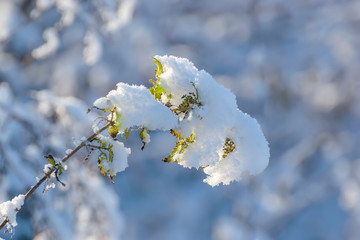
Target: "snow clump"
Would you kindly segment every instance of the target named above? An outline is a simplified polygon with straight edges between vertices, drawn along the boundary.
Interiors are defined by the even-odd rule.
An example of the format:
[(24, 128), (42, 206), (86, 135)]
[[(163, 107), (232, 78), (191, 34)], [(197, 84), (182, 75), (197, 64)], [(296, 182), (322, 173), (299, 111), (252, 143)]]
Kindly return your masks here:
[(180, 157), (176, 155), (177, 159), (176, 162), (185, 167), (192, 168), (202, 168), (208, 176), (204, 181), (210, 185), (215, 186), (221, 183), (226, 185), (233, 181), (240, 181), (243, 174), (255, 175), (260, 173), (267, 167), (270, 155), (268, 144), (263, 134), (259, 125), (255, 119), (238, 109), (235, 96), (230, 90), (216, 83), (212, 76), (203, 70), (199, 71), (188, 59), (171, 56), (155, 56), (155, 59), (161, 63), (163, 73), (159, 75), (159, 85), (164, 88), (166, 95), (172, 97), (166, 99), (162, 97), (161, 101), (169, 106), (173, 111), (184, 106), (184, 99), (188, 96), (192, 95), (199, 102), (191, 107), (191, 110), (184, 119), (180, 121), (177, 131), (184, 138), (194, 134), (195, 140), (182, 152)]
[(8, 223), (6, 225), (8, 231), (11, 232), (12, 232), (12, 227), (16, 227), (17, 226), (16, 217), (17, 212), (19, 211), (24, 203), (25, 199), (25, 195), (21, 194), (12, 199), (11, 201), (7, 201), (0, 204), (0, 218), (1, 222), (3, 219), (8, 219)]
[[(245, 174), (255, 175), (260, 173), (267, 167), (270, 155), (268, 144), (256, 120), (238, 109), (235, 95), (228, 89), (216, 83), (212, 76), (203, 70), (199, 70), (187, 59), (164, 55), (166, 56), (155, 56), (154, 60), (157, 66), (156, 72), (156, 80), (151, 80), (154, 86), (149, 89), (143, 86), (129, 85), (125, 83), (117, 83), (117, 89), (109, 92), (107, 96), (96, 100), (94, 106), (105, 111), (112, 112), (107, 119), (113, 119), (115, 110), (117, 117), (117, 124), (118, 130), (115, 135), (125, 133), (132, 127), (137, 126), (147, 130), (169, 130), (178, 140), (172, 153), (162, 161), (169, 162), (176, 162), (184, 167), (201, 169), (208, 175), (204, 181), (212, 186), (221, 184), (227, 185), (234, 181), (240, 181)], [(145, 130), (146, 143), (150, 142), (150, 137)], [(116, 141), (109, 138), (112, 142), (115, 150)], [(120, 148), (125, 149), (122, 144)]]
[(94, 106), (101, 109), (111, 109), (115, 106), (120, 117), (121, 125), (119, 130), (122, 130), (136, 126), (141, 126), (146, 128), (149, 130), (168, 130), (177, 126), (177, 119), (169, 109), (155, 100), (147, 88), (142, 85), (138, 86), (134, 85), (130, 85), (121, 82), (117, 84), (117, 90), (111, 90), (106, 97), (100, 98), (94, 102)]
[(122, 142), (116, 141), (109, 137), (105, 137), (105, 136), (100, 135), (96, 138), (104, 145), (111, 148), (111, 151), (112, 157), (106, 157), (111, 159), (108, 161), (104, 159), (99, 163), (99, 167), (104, 175), (106, 175), (112, 178), (113, 177), (119, 172), (123, 171), (127, 168), (128, 164), (127, 159), (131, 152), (131, 148), (126, 148)]

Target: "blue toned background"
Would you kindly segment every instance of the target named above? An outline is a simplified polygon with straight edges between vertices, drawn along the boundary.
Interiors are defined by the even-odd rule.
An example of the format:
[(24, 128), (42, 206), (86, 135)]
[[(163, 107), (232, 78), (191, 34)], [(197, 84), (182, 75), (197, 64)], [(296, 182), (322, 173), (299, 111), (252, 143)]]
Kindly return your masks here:
[[(271, 156), (268, 168), (258, 176), (245, 178), (242, 182), (213, 188), (202, 182), (205, 175), (199, 170), (183, 168), (175, 164), (166, 164), (161, 161), (171, 150), (175, 141), (169, 133), (153, 132), (151, 142), (143, 151), (136, 133), (132, 133), (125, 145), (132, 148), (128, 169), (116, 176), (114, 185), (97, 171), (95, 157), (85, 162), (86, 150), (69, 162), (69, 170), (63, 178), (68, 187), (52, 189), (43, 197), (42, 189), (29, 201), (19, 214), (14, 239), (205, 239), (223, 240), (238, 239), (278, 240), (327, 239), (360, 239), (360, 86), (360, 27), (360, 2), (353, 0), (344, 1), (328, 0), (228, 0), (224, 1), (206, 0), (92, 0), (86, 1), (66, 0), (0, 0), (0, 202), (8, 200), (27, 189), (41, 173), (45, 160), (41, 156), (51, 153), (58, 157), (64, 156), (66, 148), (73, 148), (72, 140), (91, 133), (91, 123), (97, 116), (85, 113), (95, 99), (105, 95), (120, 82), (150, 86), (149, 79), (154, 77), (155, 66), (151, 56), (165, 54), (188, 58), (200, 69), (205, 69), (220, 83), (236, 94), (239, 108), (258, 120), (270, 145)], [(1, 232), (0, 237), (8, 239), (12, 235)], [(52, 35), (43, 35), (49, 28)]]

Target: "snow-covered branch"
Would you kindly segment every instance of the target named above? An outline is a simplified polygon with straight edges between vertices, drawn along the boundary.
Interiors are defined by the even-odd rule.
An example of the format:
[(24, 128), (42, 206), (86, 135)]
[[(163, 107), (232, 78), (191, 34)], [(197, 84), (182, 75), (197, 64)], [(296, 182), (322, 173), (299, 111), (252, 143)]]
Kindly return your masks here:
[[(238, 109), (235, 96), (231, 91), (216, 83), (212, 76), (203, 70), (199, 71), (188, 59), (171, 56), (155, 56), (154, 60), (157, 65), (156, 74), (156, 80), (149, 80), (154, 84), (149, 90), (143, 86), (130, 85), (118, 82), (117, 89), (109, 92), (107, 96), (96, 100), (93, 106), (106, 112), (111, 111), (109, 118), (113, 115), (112, 108), (116, 113), (118, 118), (111, 134), (114, 138), (119, 134), (126, 134), (129, 129), (139, 127), (148, 131), (160, 130), (165, 131), (170, 131), (178, 140), (171, 154), (163, 160), (167, 162), (176, 162), (184, 167), (202, 169), (209, 176), (203, 181), (214, 187), (221, 183), (226, 185), (233, 181), (239, 181), (244, 174), (255, 175), (263, 171), (269, 163), (269, 149), (268, 144), (256, 120)], [(151, 141), (148, 135), (146, 143)]]
[[(178, 140), (172, 152), (162, 161), (170, 163), (175, 162), (184, 167), (202, 169), (208, 176), (203, 181), (214, 187), (220, 184), (228, 185), (233, 181), (240, 181), (244, 175), (255, 175), (263, 171), (269, 163), (269, 149), (268, 144), (256, 120), (239, 110), (233, 93), (219, 84), (204, 70), (199, 71), (188, 59), (171, 56), (155, 56), (154, 60), (157, 66), (156, 73), (156, 80), (149, 80), (154, 85), (149, 89), (144, 86), (129, 85), (125, 83), (117, 83), (117, 90), (111, 90), (106, 96), (96, 100), (93, 107), (108, 114), (107, 118), (100, 117), (101, 121), (107, 123), (99, 129), (94, 125), (94, 134), (81, 140), (75, 149), (66, 151), (66, 155), (58, 162), (50, 155), (46, 156), (50, 162), (45, 167), (43, 176), (27, 193), (0, 205), (0, 216), (3, 220), (0, 229), (6, 225), (10, 232), (16, 225), (16, 213), (27, 199), (48, 179), (52, 177), (64, 185), (57, 176), (64, 170), (62, 165), (84, 146), (89, 150), (89, 155), (93, 150), (98, 152), (98, 167), (103, 175), (107, 175), (112, 180), (117, 173), (125, 170), (128, 165), (127, 158), (132, 151), (117, 139), (118, 135), (123, 135), (126, 140), (132, 130), (140, 130), (139, 137), (143, 143), (141, 150), (150, 142), (150, 132), (158, 130), (170, 132)], [(108, 128), (107, 134), (100, 134)], [(45, 192), (54, 185), (45, 188)]]
[[(42, 178), (38, 180), (36, 184), (31, 187), (25, 195), (20, 195), (16, 197), (11, 201), (3, 202), (5, 203), (0, 204), (0, 219), (3, 219), (0, 225), (0, 230), (5, 226), (7, 226), (8, 231), (11, 232), (13, 227), (17, 226), (16, 219), (16, 214), (24, 203), (35, 191), (37, 189), (57, 170), (59, 165), (53, 165), (51, 168), (44, 172), (44, 174)], [(74, 149), (61, 159), (62, 164), (69, 159), (82, 148), (84, 147), (86, 143), (91, 141), (103, 131), (108, 128), (111, 124), (107, 124), (100, 129), (89, 137), (84, 141), (83, 141)]]

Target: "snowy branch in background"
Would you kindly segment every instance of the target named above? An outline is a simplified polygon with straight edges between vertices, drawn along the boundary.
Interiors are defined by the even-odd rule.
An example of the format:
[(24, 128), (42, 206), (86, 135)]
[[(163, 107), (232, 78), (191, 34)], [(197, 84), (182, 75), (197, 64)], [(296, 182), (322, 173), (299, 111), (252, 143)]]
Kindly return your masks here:
[(84, 57), (84, 61), (89, 65), (93, 65), (98, 61), (101, 56), (102, 52), (102, 45), (99, 37), (96, 33), (92, 31), (88, 31), (85, 36), (84, 39), (85, 49), (84, 47), (83, 53)]
[(59, 41), (57, 32), (55, 28), (49, 28), (44, 31), (43, 36), (45, 43), (32, 51), (32, 56), (37, 59), (43, 59), (55, 53), (59, 46)]

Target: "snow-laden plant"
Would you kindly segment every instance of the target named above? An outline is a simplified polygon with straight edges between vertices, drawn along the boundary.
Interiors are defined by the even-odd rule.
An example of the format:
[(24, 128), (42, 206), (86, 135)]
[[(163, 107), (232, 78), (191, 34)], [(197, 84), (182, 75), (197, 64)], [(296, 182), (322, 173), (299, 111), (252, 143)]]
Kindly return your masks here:
[[(128, 131), (141, 128), (140, 137), (145, 133), (147, 138), (141, 137), (144, 145), (150, 142), (150, 137), (147, 132), (157, 130), (170, 131), (178, 140), (172, 152), (163, 161), (171, 163), (176, 162), (184, 167), (193, 168), (201, 168), (208, 176), (204, 181), (213, 186), (223, 183), (228, 184), (232, 181), (239, 181), (244, 173), (253, 175), (261, 172), (267, 166), (269, 157), (269, 150), (267, 142), (256, 120), (239, 110), (234, 95), (227, 89), (220, 85), (205, 71), (200, 71), (187, 59), (170, 56), (155, 56), (154, 60), (157, 65), (156, 74), (156, 80), (150, 80), (153, 85), (149, 90), (143, 86), (130, 85), (123, 83), (119, 83), (116, 90), (110, 91), (106, 97), (98, 99), (94, 102), (94, 107), (110, 113), (107, 118), (111, 121), (116, 114), (116, 120), (109, 130), (109, 136), (107, 141), (113, 141), (117, 135), (122, 134), (127, 138)], [(121, 145), (117, 147), (120, 152), (129, 151)], [(126, 162), (127, 158), (117, 158), (113, 157), (107, 161), (115, 159)], [(116, 171), (107, 173), (111, 178)]]
[[(212, 186), (222, 184), (227, 185), (234, 181), (239, 181), (244, 174), (254, 175), (259, 173), (265, 169), (269, 160), (269, 151), (268, 144), (256, 120), (238, 109), (235, 96), (231, 91), (218, 84), (208, 73), (203, 70), (199, 71), (189, 60), (172, 56), (155, 56), (154, 60), (157, 66), (155, 73), (157, 79), (149, 81), (154, 85), (149, 89), (144, 86), (130, 85), (118, 82), (116, 90), (112, 90), (106, 96), (96, 100), (92, 109), (98, 109), (108, 115), (99, 118), (98, 124), (94, 126), (94, 134), (81, 140), (75, 149), (66, 151), (66, 155), (60, 160), (50, 159), (44, 170), (44, 176), (21, 198), (24, 202), (42, 183), (51, 178), (63, 184), (59, 179), (59, 175), (65, 170), (63, 164), (78, 151), (85, 147), (91, 153), (96, 152), (98, 161), (98, 167), (103, 175), (107, 175), (112, 181), (114, 176), (119, 172), (124, 171), (128, 165), (127, 158), (132, 151), (117, 139), (121, 135), (126, 141), (131, 131), (138, 131), (142, 144), (142, 150), (150, 141), (150, 133), (157, 130), (169, 131), (177, 140), (173, 150), (162, 161), (170, 163), (176, 162), (184, 167), (202, 169), (207, 175), (205, 182)], [(10, 202), (0, 203), (0, 210), (2, 221), (0, 229), (6, 225), (8, 229), (16, 226), (15, 214), (20, 210), (21, 204), (14, 200), (16, 208), (9, 210)], [(107, 130), (106, 134), (102, 133)]]

